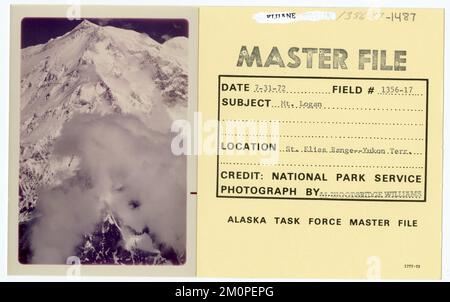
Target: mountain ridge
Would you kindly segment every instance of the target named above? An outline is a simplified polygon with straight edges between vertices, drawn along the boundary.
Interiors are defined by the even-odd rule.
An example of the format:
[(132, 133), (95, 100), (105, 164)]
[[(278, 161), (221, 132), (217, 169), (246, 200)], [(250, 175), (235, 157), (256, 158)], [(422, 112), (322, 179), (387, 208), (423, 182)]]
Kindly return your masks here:
[[(150, 130), (168, 135), (173, 119), (185, 118), (187, 107), (188, 83), (187, 44), (187, 38), (177, 38), (172, 42), (165, 45), (157, 42), (147, 35), (130, 30), (107, 26), (100, 26), (85, 19), (69, 32), (46, 43), (32, 46), (22, 49), (21, 78), (20, 176), (19, 195), (19, 222), (31, 227), (39, 213), (35, 212), (39, 188), (43, 186), (56, 186), (61, 182), (60, 175), (72, 175), (77, 169), (78, 159), (73, 157), (55, 161), (52, 156), (55, 141), (60, 135), (65, 124), (75, 116), (81, 114), (94, 114), (105, 115), (116, 114), (137, 116)], [(22, 227), (21, 236), (30, 233)], [(90, 234), (85, 234), (85, 238), (89, 238)]]

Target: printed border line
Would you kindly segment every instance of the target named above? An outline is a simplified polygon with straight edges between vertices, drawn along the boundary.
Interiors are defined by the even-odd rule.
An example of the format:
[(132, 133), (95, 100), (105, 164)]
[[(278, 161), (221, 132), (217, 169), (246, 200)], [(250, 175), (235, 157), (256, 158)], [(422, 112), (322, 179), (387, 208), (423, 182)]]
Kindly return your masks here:
[[(293, 200), (312, 200), (335, 201), (357, 201), (380, 202), (409, 202), (418, 203), (426, 202), (427, 190), (427, 176), (428, 154), (428, 110), (429, 88), (429, 79), (425, 78), (384, 78), (338, 77), (332, 77), (284, 76), (242, 75), (218, 75), (218, 103), (217, 105), (218, 109), (217, 146), (217, 156), (216, 179), (216, 198), (251, 199), (270, 199)], [(426, 85), (426, 90), (425, 97), (426, 95), (425, 112), (425, 151), (424, 180), (424, 198), (419, 200), (395, 199), (349, 199), (327, 198), (290, 197), (260, 196), (231, 196), (219, 195), (219, 159), (220, 147), (219, 143), (220, 139), (220, 86), (222, 77), (237, 78), (275, 78), (298, 79), (327, 79), (360, 80), (380, 80), (403, 81), (425, 81)]]
[(221, 75), (219, 75), (218, 78), (218, 109), (217, 134), (217, 155), (216, 178), (216, 197), (219, 197), (219, 164), (220, 158), (219, 160), (220, 148), (220, 143), (219, 145), (220, 139), (220, 131), (221, 127), (220, 112), (220, 95), (221, 79)]
[(425, 118), (425, 166), (424, 176), (425, 174), (424, 182), (424, 197), (423, 202), (426, 202), (427, 192), (427, 174), (428, 152), (428, 109), (429, 103), (428, 105), (429, 93), (429, 79), (426, 79), (426, 98), (425, 113), (426, 111)]

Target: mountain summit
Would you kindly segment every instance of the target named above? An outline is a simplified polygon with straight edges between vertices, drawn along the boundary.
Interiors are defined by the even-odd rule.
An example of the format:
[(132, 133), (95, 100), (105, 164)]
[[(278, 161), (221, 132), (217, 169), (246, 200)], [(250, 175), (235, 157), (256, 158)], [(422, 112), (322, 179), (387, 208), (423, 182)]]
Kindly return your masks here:
[(86, 19), (85, 19), (75, 28), (82, 29), (80, 28), (84, 28), (95, 27), (93, 28), (99, 27), (98, 25)]

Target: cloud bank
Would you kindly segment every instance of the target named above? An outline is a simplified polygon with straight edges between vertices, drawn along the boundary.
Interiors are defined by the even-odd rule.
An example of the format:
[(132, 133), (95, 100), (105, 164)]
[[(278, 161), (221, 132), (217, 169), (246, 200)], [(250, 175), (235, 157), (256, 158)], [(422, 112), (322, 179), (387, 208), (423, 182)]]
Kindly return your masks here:
[(72, 256), (83, 235), (92, 232), (107, 212), (118, 221), (123, 238), (123, 248), (137, 248), (148, 251), (159, 250), (161, 246), (173, 248), (178, 255), (185, 254), (186, 238), (186, 158), (173, 155), (170, 148), (171, 136), (148, 129), (137, 117), (122, 115), (108, 115), (86, 114), (76, 116), (65, 124), (55, 144), (50, 164), (55, 163), (67, 162), (67, 168), (55, 172), (61, 181), (55, 186), (41, 188), (38, 193), (38, 208), (39, 218), (32, 228), (31, 245), (33, 252), (32, 263), (65, 263), (67, 257)]

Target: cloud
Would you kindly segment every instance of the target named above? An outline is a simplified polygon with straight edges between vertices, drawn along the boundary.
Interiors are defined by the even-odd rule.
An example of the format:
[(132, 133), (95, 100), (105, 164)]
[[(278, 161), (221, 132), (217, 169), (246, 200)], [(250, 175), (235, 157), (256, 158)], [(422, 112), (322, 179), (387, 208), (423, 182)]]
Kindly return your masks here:
[(92, 21), (101, 26), (112, 26), (121, 28), (126, 29), (135, 29), (135, 25), (131, 22), (126, 21), (126, 19), (115, 19), (107, 18), (103, 18), (101, 19), (92, 19), (94, 20)]
[[(119, 221), (124, 241), (124, 247), (137, 246), (141, 249), (150, 251), (163, 245), (173, 248), (178, 255), (184, 254), (186, 243), (186, 162), (184, 157), (174, 156), (170, 149), (171, 137), (148, 129), (139, 119), (131, 116), (114, 114), (115, 115), (81, 114), (68, 121), (61, 131), (60, 137), (56, 140), (50, 164), (61, 161), (65, 158), (74, 158), (71, 166), (66, 173), (61, 173), (61, 182), (53, 187), (42, 187), (38, 193), (38, 222), (33, 225), (31, 243), (33, 254), (32, 263), (65, 263), (66, 258), (73, 255), (84, 234), (92, 232), (101, 220), (105, 212), (110, 213)], [(144, 230), (149, 230), (152, 235), (151, 239)], [(131, 242), (139, 238), (138, 242)]]
[(166, 41), (172, 38), (172, 36), (168, 34), (165, 34), (161, 36), (161, 39), (164, 41)]
[(98, 25), (102, 26), (106, 26), (110, 24), (113, 20), (114, 22), (114, 19), (110, 19), (104, 18), (102, 19), (95, 19), (95, 21)]

